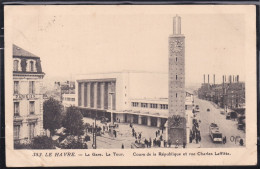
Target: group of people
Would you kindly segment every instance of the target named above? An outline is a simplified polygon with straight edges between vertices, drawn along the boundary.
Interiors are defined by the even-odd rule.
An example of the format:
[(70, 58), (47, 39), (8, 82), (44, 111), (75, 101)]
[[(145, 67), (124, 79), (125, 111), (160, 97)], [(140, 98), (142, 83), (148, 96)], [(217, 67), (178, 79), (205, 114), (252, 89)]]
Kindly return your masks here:
[[(144, 138), (144, 143), (146, 148), (157, 147), (167, 147), (167, 141), (163, 139), (163, 129), (165, 128), (161, 128), (161, 130), (157, 130), (155, 133), (155, 138), (153, 139), (151, 139), (151, 137), (148, 139)], [(139, 133), (135, 131), (135, 130), (132, 123), (129, 124), (129, 125), (132, 130), (132, 136), (136, 138), (135, 143), (141, 143), (142, 137), (142, 132)]]
[(199, 125), (197, 119), (193, 119), (193, 123), (192, 130), (190, 130), (189, 142), (192, 143), (194, 139), (196, 142), (197, 145), (200, 141), (201, 143), (201, 133), (200, 135)]

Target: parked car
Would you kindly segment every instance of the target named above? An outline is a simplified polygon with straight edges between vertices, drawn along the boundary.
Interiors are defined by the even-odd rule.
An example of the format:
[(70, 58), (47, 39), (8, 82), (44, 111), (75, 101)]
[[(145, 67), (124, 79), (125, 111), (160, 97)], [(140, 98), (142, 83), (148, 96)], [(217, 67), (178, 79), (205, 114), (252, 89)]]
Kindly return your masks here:
[(208, 107), (207, 111), (209, 112), (210, 110)]

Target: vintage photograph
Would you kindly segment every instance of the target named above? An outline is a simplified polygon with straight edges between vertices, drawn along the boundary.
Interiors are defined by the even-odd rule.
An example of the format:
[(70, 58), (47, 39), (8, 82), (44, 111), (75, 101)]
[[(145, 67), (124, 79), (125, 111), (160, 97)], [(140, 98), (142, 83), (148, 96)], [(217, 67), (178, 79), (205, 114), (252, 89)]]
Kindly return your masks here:
[(8, 87), (12, 88), (12, 106), (5, 112), (12, 117), (12, 135), (13, 150), (23, 150), (104, 149), (159, 149), (168, 150), (211, 148), (232, 148), (243, 149), (247, 148), (248, 116), (255, 116), (256, 112), (248, 112), (247, 93), (249, 84), (247, 71), (248, 67), (247, 57), (248, 43), (246, 14), (242, 13), (222, 12), (183, 12), (162, 7), (152, 12), (149, 7), (112, 6), (108, 7), (70, 6), (63, 7), (51, 6), (24, 6), (22, 11), (18, 6), (15, 13), (9, 13), (9, 19), (13, 19), (7, 31), (11, 34), (8, 40), (10, 55), (6, 55), (6, 59), (12, 59), (10, 68), (12, 75), (12, 84)]

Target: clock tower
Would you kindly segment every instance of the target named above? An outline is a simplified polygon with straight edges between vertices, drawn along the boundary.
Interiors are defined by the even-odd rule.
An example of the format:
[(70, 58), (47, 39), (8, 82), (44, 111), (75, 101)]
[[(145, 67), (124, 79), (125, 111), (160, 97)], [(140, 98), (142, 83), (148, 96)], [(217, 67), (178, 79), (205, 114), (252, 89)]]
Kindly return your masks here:
[(185, 87), (185, 36), (181, 32), (181, 17), (177, 15), (173, 18), (173, 34), (169, 36), (168, 40), (169, 46), (169, 70), (168, 75), (169, 73), (168, 100), (169, 109), (168, 122), (168, 141), (172, 144), (182, 146), (185, 141), (186, 144), (186, 130), (185, 107), (185, 94), (186, 96)]

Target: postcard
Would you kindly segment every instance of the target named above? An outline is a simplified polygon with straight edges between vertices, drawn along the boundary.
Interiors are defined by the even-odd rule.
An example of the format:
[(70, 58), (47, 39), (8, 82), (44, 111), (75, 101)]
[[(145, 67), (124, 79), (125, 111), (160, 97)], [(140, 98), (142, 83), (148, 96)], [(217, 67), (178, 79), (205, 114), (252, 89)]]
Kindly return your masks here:
[(141, 166), (256, 165), (257, 161), (257, 115), (256, 18), (256, 7), (252, 5), (110, 5), (49, 5), (35, 5), (11, 6), (5, 5), (5, 110), (6, 134), (6, 161), (8, 167), (63, 166)]

